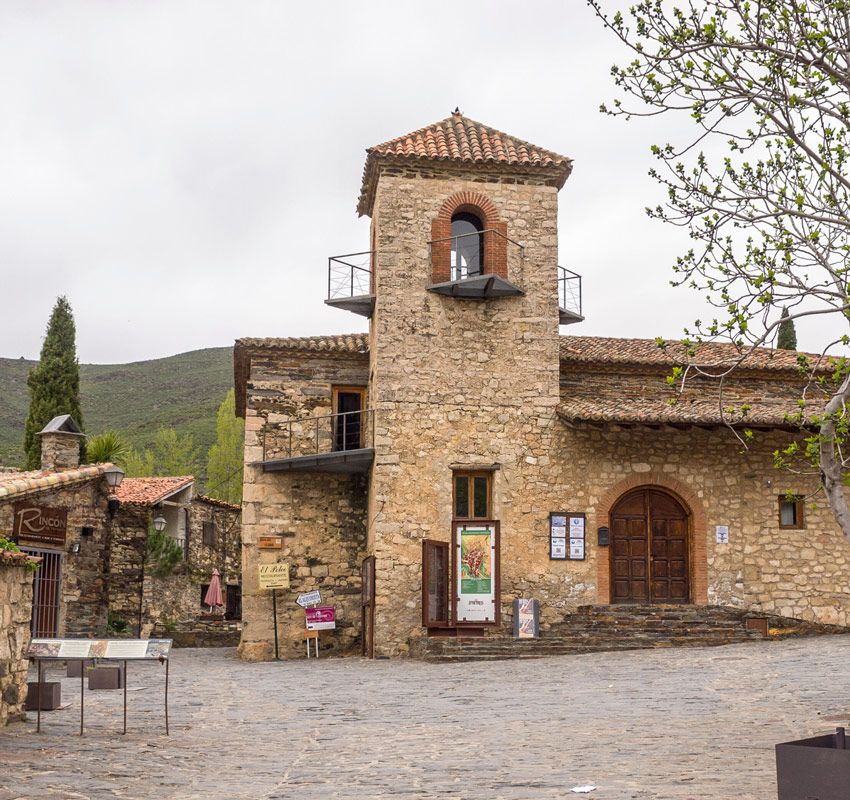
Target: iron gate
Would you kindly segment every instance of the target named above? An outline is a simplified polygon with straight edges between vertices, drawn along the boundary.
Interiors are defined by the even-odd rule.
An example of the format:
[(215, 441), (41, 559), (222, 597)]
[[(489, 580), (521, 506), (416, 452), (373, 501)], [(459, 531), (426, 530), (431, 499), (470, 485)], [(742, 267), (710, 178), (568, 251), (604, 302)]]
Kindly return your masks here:
[(31, 624), (31, 633), (34, 638), (54, 637), (58, 635), (63, 552), (35, 549), (22, 547), (21, 550), (31, 555), (39, 557), (43, 560), (34, 574), (33, 587), (33, 600)]

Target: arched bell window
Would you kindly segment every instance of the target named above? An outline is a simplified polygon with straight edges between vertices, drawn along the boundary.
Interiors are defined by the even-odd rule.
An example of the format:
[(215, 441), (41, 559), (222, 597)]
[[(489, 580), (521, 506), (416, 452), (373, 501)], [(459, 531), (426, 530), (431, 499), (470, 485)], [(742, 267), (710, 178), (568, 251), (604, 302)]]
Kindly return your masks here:
[(458, 212), (451, 217), (451, 280), (460, 280), (482, 274), (483, 270), (484, 258), (483, 224), (477, 216), (468, 212)]

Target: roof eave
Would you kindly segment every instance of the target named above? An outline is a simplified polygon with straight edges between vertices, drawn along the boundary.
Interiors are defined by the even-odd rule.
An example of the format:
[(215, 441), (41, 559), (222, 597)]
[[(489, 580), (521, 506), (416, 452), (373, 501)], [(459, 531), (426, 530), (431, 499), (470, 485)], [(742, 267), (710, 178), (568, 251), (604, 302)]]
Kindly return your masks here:
[(573, 160), (565, 157), (562, 162), (542, 165), (503, 163), (495, 160), (475, 161), (447, 158), (436, 158), (412, 154), (404, 156), (378, 153), (371, 148), (367, 151), (367, 158), (364, 167), (361, 191), (357, 207), (358, 216), (372, 216), (377, 185), (379, 164), (427, 164), (444, 167), (448, 169), (492, 169), (509, 174), (522, 174), (533, 176), (549, 174), (553, 181), (553, 185), (560, 191), (572, 172)]

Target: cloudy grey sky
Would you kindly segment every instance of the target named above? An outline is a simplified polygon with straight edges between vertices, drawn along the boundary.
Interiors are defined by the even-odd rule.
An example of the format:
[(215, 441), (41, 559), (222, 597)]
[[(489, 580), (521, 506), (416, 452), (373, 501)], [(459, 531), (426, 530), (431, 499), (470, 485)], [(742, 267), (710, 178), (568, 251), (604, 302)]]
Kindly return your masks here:
[[(488, 4), (451, 2), (184, 2), (180, 0), (133, 2), (0, 2), (0, 267), (3, 279), (0, 355), (37, 357), (46, 321), (57, 294), (67, 294), (75, 310), (80, 361), (107, 363), (152, 358), (203, 347), (227, 345), (240, 336), (306, 335), (365, 330), (365, 319), (324, 306), (327, 256), (367, 249), (369, 223), (355, 214), (365, 148), (443, 118), (457, 105), (469, 117), (574, 158), (574, 173), (560, 194), (560, 261), (584, 275), (585, 323), (562, 330), (587, 335), (680, 337), (683, 327), (707, 312), (698, 295), (668, 286), (674, 257), (688, 244), (681, 233), (646, 219), (643, 208), (658, 201), (661, 192), (648, 176), (650, 143), (664, 139), (671, 121), (627, 123), (600, 115), (598, 105), (613, 95), (608, 67), (624, 57), (581, 0), (492, 0)], [(826, 341), (827, 328), (803, 322), (797, 328), (801, 348), (816, 348)]]

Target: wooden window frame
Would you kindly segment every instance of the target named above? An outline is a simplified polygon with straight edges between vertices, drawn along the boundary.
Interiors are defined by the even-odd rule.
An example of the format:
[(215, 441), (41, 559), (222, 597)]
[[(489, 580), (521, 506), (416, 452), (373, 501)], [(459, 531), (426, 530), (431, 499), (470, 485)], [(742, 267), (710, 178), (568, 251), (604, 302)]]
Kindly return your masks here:
[[(360, 447), (364, 447), (364, 439), (366, 431), (365, 418), (367, 395), (367, 387), (362, 385), (332, 385), (331, 389), (332, 393), (332, 414), (335, 415), (339, 413), (339, 404), (338, 399), (340, 394), (360, 394)], [(336, 443), (337, 431), (336, 427), (338, 420), (334, 418), (333, 430), (334, 446), (336, 452)]]
[[(795, 496), (792, 498), (787, 495), (778, 495), (777, 509), (779, 528), (785, 530), (796, 530), (805, 529), (806, 525), (805, 523), (804, 502), (803, 498), (799, 496)], [(782, 506), (784, 502), (795, 503), (795, 524), (783, 524), (782, 519)]]
[[(492, 490), (493, 480), (493, 471), (485, 470), (452, 470), (452, 519), (459, 521), (474, 521), (478, 522), (488, 520), (493, 518), (493, 494)], [(470, 489), (472, 486), (472, 480), (477, 477), (482, 477), (486, 479), (487, 483), (487, 503), (486, 514), (480, 517), (476, 516), (466, 516), (462, 517), (454, 515), (457, 509), (456, 486), (456, 482), (458, 477), (465, 477), (470, 480)], [(474, 493), (470, 490), (469, 497), (469, 510), (474, 512)]]

